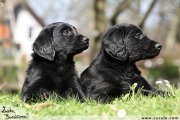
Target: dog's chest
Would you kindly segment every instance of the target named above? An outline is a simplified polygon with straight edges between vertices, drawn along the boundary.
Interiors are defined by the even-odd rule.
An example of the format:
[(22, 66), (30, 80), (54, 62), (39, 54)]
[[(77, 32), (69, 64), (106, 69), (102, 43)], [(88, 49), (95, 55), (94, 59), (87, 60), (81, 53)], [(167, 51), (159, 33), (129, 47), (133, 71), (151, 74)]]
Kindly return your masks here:
[(66, 71), (66, 67), (61, 65), (62, 66), (58, 66), (56, 70), (57, 74), (64, 76), (64, 74)]
[(113, 73), (115, 73), (114, 77), (115, 77), (117, 81), (128, 81), (134, 79), (135, 79), (140, 76), (140, 72), (137, 68), (131, 67), (125, 67), (127, 68), (119, 69), (115, 72)]
[(69, 64), (65, 64), (67, 65), (61, 65), (57, 66), (56, 72), (58, 76), (63, 77), (65, 79), (67, 79), (72, 72), (73, 74), (73, 71), (75, 71), (73, 66)]

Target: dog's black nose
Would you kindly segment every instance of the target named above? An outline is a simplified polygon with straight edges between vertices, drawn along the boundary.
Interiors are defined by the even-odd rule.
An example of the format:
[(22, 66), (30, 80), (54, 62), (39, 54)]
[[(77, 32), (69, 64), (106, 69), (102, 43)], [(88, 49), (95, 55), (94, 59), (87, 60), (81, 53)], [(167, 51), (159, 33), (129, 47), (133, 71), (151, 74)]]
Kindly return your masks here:
[(162, 45), (160, 43), (156, 43), (155, 46), (155, 48), (160, 49), (162, 48)]
[(83, 37), (82, 42), (84, 43), (88, 43), (89, 42), (89, 38), (85, 37)]

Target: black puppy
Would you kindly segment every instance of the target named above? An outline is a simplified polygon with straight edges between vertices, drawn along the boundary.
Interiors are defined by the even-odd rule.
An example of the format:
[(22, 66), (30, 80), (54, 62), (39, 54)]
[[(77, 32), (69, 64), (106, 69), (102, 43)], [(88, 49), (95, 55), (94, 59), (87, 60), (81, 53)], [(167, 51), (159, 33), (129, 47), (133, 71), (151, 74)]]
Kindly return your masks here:
[(33, 48), (32, 59), (27, 70), (27, 72), (24, 83), (22, 89), (22, 98), (24, 102), (27, 102), (34, 99), (39, 98), (45, 99), (46, 98), (52, 93), (56, 93), (60, 96), (64, 98), (68, 97), (69, 95), (70, 94), (77, 95), (81, 98), (84, 97), (84, 93), (82, 92), (81, 88), (78, 83), (78, 77), (75, 68), (73, 58), (73, 56), (79, 53), (88, 48), (88, 44), (89, 39), (86, 37), (78, 33), (75, 27), (66, 23), (60, 22), (56, 22), (58, 23), (53, 23), (45, 27), (39, 34), (33, 45)]
[(114, 26), (107, 31), (101, 38), (102, 42), (102, 46), (99, 54), (86, 70), (82, 73), (79, 81), (87, 97), (99, 101), (104, 102), (108, 102), (109, 98), (113, 99), (122, 95), (131, 92), (130, 88), (134, 83), (138, 84), (135, 91), (141, 88), (142, 93), (146, 95), (153, 94), (163, 94), (163, 92), (157, 90), (149, 85), (147, 81), (141, 76), (141, 73), (136, 66), (135, 62), (140, 60), (153, 58), (158, 55), (160, 51), (162, 46), (158, 43), (149, 39), (143, 32), (140, 28), (134, 25), (130, 24), (123, 24)]

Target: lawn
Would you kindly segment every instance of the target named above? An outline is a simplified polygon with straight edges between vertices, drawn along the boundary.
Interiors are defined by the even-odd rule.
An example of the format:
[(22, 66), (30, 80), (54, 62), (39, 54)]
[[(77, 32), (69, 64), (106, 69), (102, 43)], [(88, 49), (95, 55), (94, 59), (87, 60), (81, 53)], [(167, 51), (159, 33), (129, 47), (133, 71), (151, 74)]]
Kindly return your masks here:
[(110, 104), (103, 104), (97, 103), (93, 101), (87, 100), (85, 102), (81, 103), (76, 100), (72, 98), (67, 100), (62, 100), (55, 98), (57, 97), (52, 97), (46, 101), (44, 102), (35, 103), (31, 105), (22, 103), (19, 94), (14, 95), (8, 94), (2, 94), (1, 92), (0, 99), (0, 119), (13, 118), (18, 118), (22, 119), (27, 118), (32, 120), (41, 119), (55, 119), (53, 120), (58, 119), (56, 120), (63, 119), (72, 119), (76, 120), (80, 119), (85, 120), (91, 119), (95, 120), (102, 119), (102, 120), (107, 119), (105, 120), (114, 119), (119, 119), (117, 116), (122, 117), (126, 116), (126, 118), (132, 119), (132, 117), (139, 119), (144, 119), (141, 117), (174, 117), (174, 120), (180, 119), (180, 89), (175, 89), (177, 90), (173, 90), (175, 94), (174, 96), (165, 97), (165, 98), (159, 96), (155, 97), (150, 96), (148, 97), (144, 96), (140, 94), (137, 94), (130, 96), (128, 94), (120, 98), (116, 99)]

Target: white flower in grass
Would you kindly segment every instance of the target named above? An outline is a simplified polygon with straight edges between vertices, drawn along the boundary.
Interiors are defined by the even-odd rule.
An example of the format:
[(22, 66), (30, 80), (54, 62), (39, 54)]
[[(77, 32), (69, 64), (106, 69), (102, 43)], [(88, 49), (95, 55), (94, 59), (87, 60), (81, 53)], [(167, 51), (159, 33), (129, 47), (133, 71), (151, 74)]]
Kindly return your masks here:
[(168, 80), (164, 80), (162, 79), (157, 81), (156, 80), (155, 84), (158, 85), (159, 88), (164, 89), (172, 87), (171, 86), (170, 82)]
[(117, 114), (118, 118), (122, 118), (121, 119), (126, 117), (126, 111), (123, 109), (119, 110), (118, 109)]
[(164, 80), (165, 86), (170, 87), (171, 87), (171, 85), (169, 81), (168, 80)]
[(162, 84), (163, 83), (162, 80), (159, 80), (154, 83), (156, 84)]
[(169, 84), (171, 83), (167, 80), (164, 80), (164, 82)]

